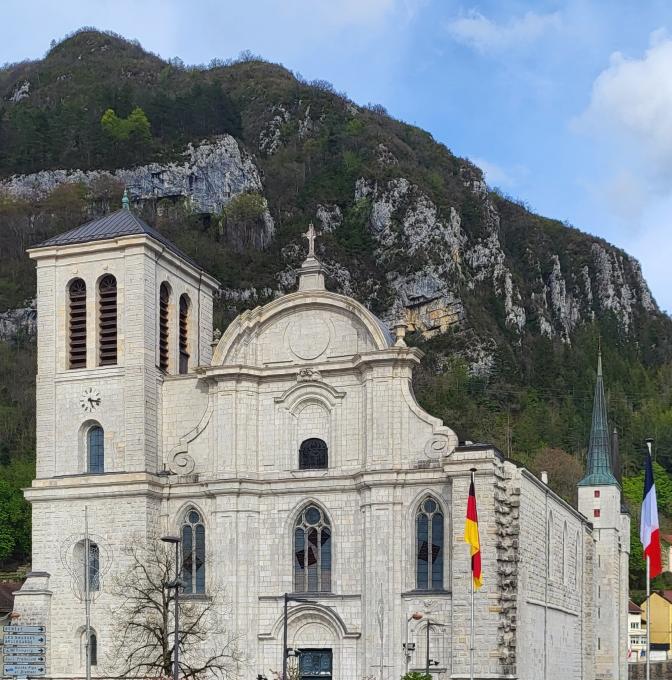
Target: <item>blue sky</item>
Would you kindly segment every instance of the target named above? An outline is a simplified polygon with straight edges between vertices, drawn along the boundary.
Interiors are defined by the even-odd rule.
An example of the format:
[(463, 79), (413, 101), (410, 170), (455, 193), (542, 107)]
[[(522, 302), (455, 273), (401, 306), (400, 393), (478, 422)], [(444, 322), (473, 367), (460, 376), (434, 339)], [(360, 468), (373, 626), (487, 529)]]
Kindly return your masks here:
[(396, 117), (425, 128), (457, 154), (471, 158), (485, 170), (490, 185), (526, 202), (535, 210), (601, 236), (637, 256), (660, 307), (672, 311), (672, 289), (667, 280), (672, 261), (672, 2), (666, 0), (471, 1), (435, 0), (79, 0), (1, 0), (0, 63), (40, 57), (52, 41), (85, 24), (116, 31), (164, 57), (178, 56), (188, 63), (206, 63), (213, 57), (227, 58), (247, 49), (311, 78), (327, 79), (359, 103), (381, 103)]

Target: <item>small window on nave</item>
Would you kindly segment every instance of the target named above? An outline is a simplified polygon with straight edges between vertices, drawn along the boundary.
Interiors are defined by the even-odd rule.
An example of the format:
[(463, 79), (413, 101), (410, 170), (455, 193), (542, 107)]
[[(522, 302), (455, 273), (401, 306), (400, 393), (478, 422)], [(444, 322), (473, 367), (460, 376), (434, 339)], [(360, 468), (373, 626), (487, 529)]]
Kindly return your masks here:
[(117, 283), (115, 277), (111, 275), (106, 275), (99, 281), (99, 326), (98, 335), (99, 349), (98, 347), (99, 358), (98, 365), (103, 366), (117, 364)]
[(443, 589), (444, 545), (444, 517), (438, 502), (429, 496), (421, 502), (416, 515), (416, 588), (420, 590), (438, 590)]
[(68, 289), (69, 302), (68, 313), (68, 365), (70, 369), (86, 368), (87, 340), (86, 317), (86, 284), (80, 277), (70, 283)]
[(205, 528), (200, 513), (192, 507), (185, 515), (181, 530), (182, 546), (182, 579), (184, 586), (184, 593), (189, 594), (205, 594)]
[(303, 510), (296, 522), (294, 533), (294, 592), (331, 592), (331, 564), (332, 548), (330, 523), (324, 512), (315, 505), (310, 505)]
[(305, 470), (312, 469), (328, 469), (328, 449), (327, 445), (322, 439), (316, 438), (310, 438), (302, 441), (299, 451), (299, 469)]

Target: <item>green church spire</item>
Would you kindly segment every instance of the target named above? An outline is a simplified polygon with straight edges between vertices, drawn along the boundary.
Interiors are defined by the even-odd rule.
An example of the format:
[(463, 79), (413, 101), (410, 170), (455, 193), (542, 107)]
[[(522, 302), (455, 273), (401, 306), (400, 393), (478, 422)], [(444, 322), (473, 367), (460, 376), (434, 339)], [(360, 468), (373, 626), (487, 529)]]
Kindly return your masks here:
[(127, 190), (125, 187), (122, 199), (122, 209), (130, 210), (130, 203)]
[(592, 486), (619, 485), (613, 474), (611, 463), (610, 434), (607, 418), (606, 402), (604, 392), (601, 350), (598, 357), (597, 377), (595, 387), (591, 429), (587, 463), (586, 476), (579, 482), (579, 486)]

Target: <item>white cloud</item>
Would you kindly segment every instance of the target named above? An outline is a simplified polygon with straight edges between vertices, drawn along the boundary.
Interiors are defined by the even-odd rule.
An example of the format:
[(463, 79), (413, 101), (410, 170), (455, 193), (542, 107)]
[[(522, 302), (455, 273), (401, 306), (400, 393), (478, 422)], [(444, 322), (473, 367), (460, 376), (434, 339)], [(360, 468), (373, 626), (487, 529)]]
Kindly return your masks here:
[(529, 44), (538, 40), (545, 34), (558, 29), (561, 24), (560, 13), (542, 14), (528, 12), (521, 16), (512, 18), (507, 23), (498, 23), (486, 17), (477, 11), (473, 10), (467, 14), (451, 21), (447, 26), (449, 34), (457, 41), (483, 53), (490, 53), (499, 52)]
[(642, 58), (628, 58), (618, 51), (611, 55), (610, 64), (597, 78), (593, 84), (590, 103), (587, 109), (574, 123), (575, 129), (586, 132), (615, 146), (615, 150), (629, 157), (622, 159), (629, 164), (633, 161), (642, 164), (642, 169), (648, 177), (651, 191), (666, 190), (672, 175), (672, 61), (672, 42), (663, 31), (655, 31), (651, 36), (651, 45)]

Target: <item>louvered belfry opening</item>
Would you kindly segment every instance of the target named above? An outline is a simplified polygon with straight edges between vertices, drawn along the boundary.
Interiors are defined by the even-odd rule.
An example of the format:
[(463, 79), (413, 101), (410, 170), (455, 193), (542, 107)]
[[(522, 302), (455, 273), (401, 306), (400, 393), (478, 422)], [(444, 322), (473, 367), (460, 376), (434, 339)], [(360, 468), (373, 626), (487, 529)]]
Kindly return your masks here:
[(159, 368), (167, 373), (169, 366), (169, 314), (170, 292), (169, 286), (165, 283), (162, 283), (160, 289), (159, 330)]
[(117, 285), (115, 277), (111, 275), (106, 275), (100, 280), (99, 287), (99, 366), (117, 365)]
[(188, 332), (189, 312), (190, 304), (188, 296), (183, 294), (180, 298), (179, 311), (179, 373), (184, 374), (188, 373), (189, 356), (188, 339)]
[(84, 281), (78, 278), (72, 281), (69, 286), (69, 369), (86, 368), (86, 363), (87, 340), (86, 333), (86, 285)]

